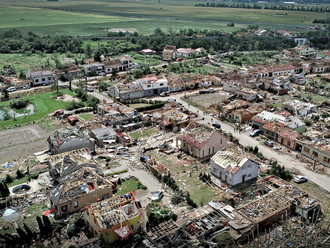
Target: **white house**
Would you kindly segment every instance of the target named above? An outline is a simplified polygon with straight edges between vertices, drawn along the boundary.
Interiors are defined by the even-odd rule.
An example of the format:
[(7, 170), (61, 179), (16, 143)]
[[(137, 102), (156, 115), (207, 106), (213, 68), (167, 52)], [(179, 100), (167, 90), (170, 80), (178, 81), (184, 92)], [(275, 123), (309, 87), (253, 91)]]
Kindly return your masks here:
[(41, 68), (33, 69), (29, 69), (26, 74), (26, 79), (31, 79), (32, 81), (32, 85), (35, 86), (44, 85), (48, 85), (54, 80), (57, 78), (55, 74), (54, 74), (52, 70), (43, 67)]
[(230, 185), (233, 186), (252, 179), (257, 178), (258, 174), (258, 167), (259, 169), (258, 163), (252, 160), (247, 158), (242, 154), (238, 154), (228, 151), (218, 151), (211, 159), (210, 164), (211, 164), (210, 168), (210, 172), (216, 177), (220, 179)]

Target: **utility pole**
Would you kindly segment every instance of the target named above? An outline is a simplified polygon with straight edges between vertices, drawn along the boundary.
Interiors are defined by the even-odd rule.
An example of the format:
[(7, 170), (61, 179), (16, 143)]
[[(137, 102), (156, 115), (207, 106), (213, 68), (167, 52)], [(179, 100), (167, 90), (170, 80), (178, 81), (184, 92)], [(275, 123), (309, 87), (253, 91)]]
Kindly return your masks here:
[(181, 76), (180, 79), (183, 84), (184, 84), (185, 94), (184, 93), (184, 98), (188, 98), (186, 96), (186, 83), (182, 80)]

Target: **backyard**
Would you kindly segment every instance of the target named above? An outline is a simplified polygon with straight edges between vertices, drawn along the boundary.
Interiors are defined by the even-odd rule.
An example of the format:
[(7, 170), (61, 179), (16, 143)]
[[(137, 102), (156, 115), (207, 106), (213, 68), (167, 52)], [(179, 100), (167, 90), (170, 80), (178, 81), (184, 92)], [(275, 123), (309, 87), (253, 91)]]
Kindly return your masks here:
[[(57, 94), (56, 92), (50, 92), (46, 93), (43, 93), (25, 97), (20, 99), (28, 99), (33, 105), (35, 110), (35, 114), (23, 116), (24, 117), (11, 118), (8, 120), (0, 120), (0, 131), (8, 128), (12, 128), (16, 125), (17, 127), (28, 124), (33, 124), (37, 122), (45, 121), (48, 117), (47, 115), (53, 112), (58, 109), (65, 109), (69, 103), (60, 100), (60, 101), (56, 100)], [(10, 105), (10, 101), (6, 101), (4, 102), (0, 102), (0, 108), (9, 107)], [(73, 95), (75, 94), (67, 89), (62, 89), (61, 92), (64, 94)]]
[(149, 137), (154, 135), (158, 133), (158, 132), (157, 128), (151, 128), (149, 129), (141, 130), (134, 132), (133, 132), (129, 134), (133, 139), (137, 139), (145, 137)]

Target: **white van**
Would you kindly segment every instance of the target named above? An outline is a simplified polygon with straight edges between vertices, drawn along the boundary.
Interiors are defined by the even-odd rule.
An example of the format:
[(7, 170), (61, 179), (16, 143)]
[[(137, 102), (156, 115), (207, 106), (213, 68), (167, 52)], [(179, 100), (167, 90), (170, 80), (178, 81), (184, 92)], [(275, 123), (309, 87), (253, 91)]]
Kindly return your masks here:
[(176, 102), (176, 99), (172, 98), (171, 98), (167, 99), (168, 104), (169, 103), (172, 102)]

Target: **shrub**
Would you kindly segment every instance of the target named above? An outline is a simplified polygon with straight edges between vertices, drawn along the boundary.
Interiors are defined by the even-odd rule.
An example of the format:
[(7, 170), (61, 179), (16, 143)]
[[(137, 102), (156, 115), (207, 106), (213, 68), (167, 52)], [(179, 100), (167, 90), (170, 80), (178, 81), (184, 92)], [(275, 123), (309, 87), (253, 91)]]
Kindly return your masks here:
[(33, 179), (37, 179), (38, 177), (38, 172), (37, 172), (31, 175), (32, 180)]
[(255, 146), (253, 150), (253, 153), (256, 154), (257, 154), (259, 150), (258, 147), (259, 146)]
[(82, 108), (85, 107), (85, 104), (82, 102), (71, 101), (67, 106), (66, 109), (70, 111), (76, 109)]
[(18, 179), (19, 179), (24, 177), (25, 175), (18, 169), (17, 168), (16, 175)]
[(258, 152), (256, 155), (259, 159), (263, 159), (264, 158), (262, 153)]
[(29, 100), (19, 99), (20, 100), (15, 100), (10, 102), (10, 108), (15, 109), (21, 109), (26, 107), (30, 102)]
[(93, 111), (93, 108), (85, 108), (83, 109), (79, 109), (74, 111), (76, 115), (77, 114), (82, 113), (89, 112)]
[(104, 160), (106, 160), (106, 162), (110, 162), (111, 158), (110, 160), (110, 157), (108, 157)]

